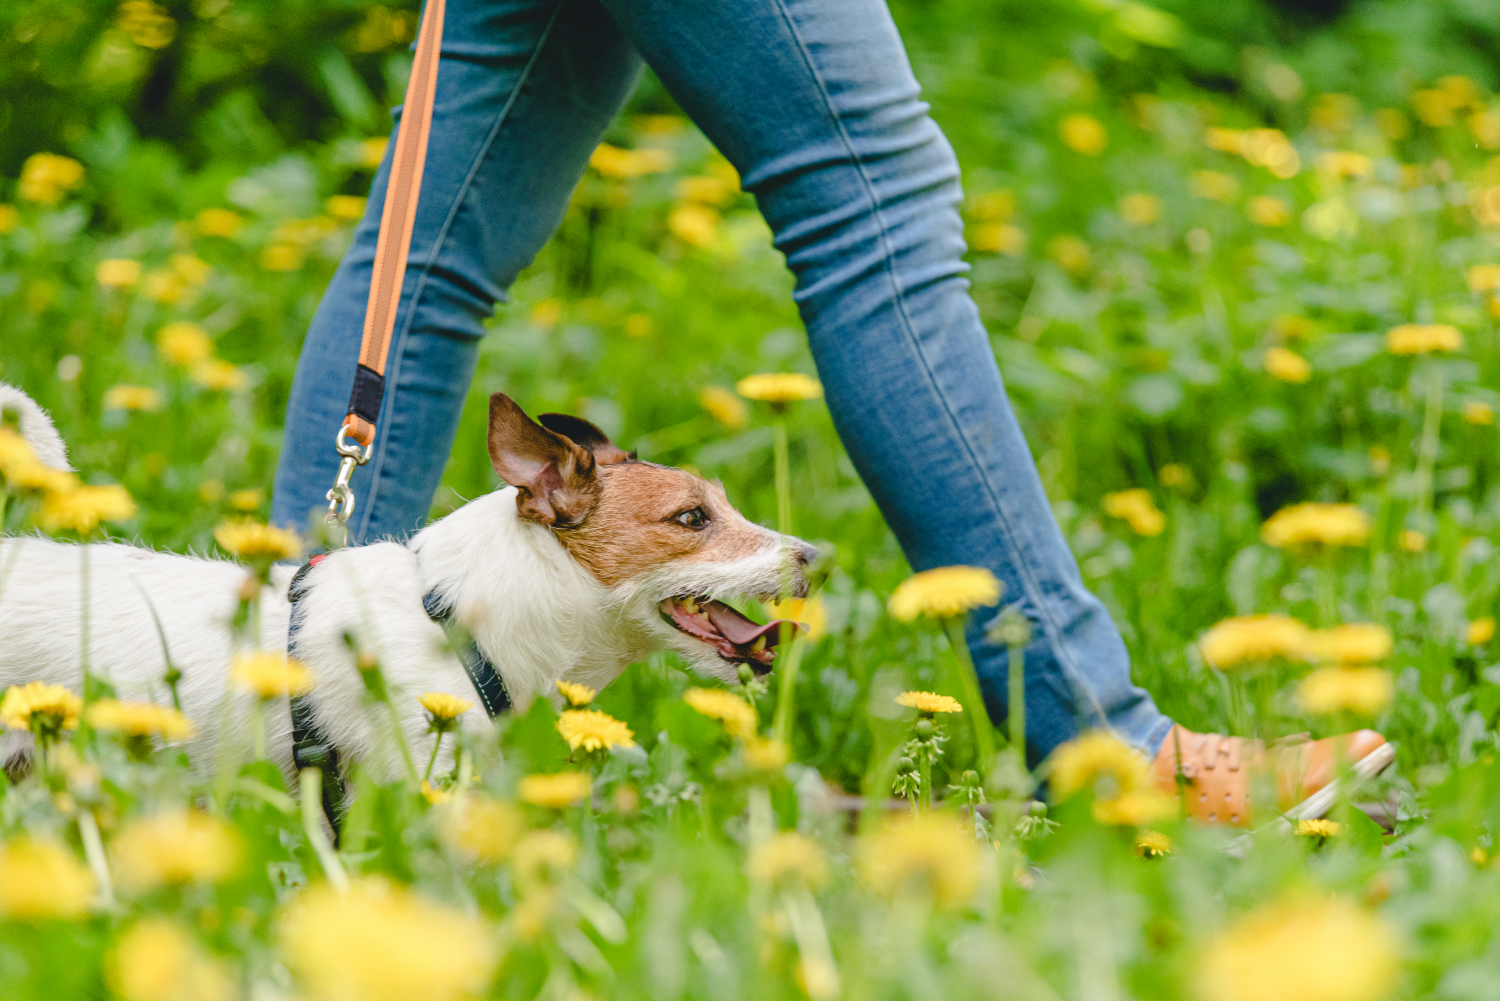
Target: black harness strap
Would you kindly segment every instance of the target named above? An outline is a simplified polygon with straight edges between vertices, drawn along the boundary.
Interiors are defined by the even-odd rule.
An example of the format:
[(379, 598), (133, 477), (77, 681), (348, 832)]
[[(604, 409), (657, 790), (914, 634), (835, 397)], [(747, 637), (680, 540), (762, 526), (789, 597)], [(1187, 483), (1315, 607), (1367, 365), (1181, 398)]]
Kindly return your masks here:
[[(310, 696), (300, 695), (290, 699), (294, 763), (297, 770), (313, 766), (323, 773), (322, 790), (323, 810), (333, 829), (336, 847), (345, 809), (345, 785), (338, 761), (337, 749), (321, 730), (314, 716)], [(442, 627), (448, 637), (488, 716), (492, 719), (511, 708), (511, 700), (493, 664), (463, 628), (454, 621), (451, 608), (443, 605), (433, 591), (423, 597), (423, 606), (430, 619)], [(296, 657), (297, 636), (302, 624), (297, 604), (306, 592), (304, 579), (310, 570), (330, 554), (314, 555), (293, 577), (288, 594), (292, 606), (288, 630), (288, 656)]]

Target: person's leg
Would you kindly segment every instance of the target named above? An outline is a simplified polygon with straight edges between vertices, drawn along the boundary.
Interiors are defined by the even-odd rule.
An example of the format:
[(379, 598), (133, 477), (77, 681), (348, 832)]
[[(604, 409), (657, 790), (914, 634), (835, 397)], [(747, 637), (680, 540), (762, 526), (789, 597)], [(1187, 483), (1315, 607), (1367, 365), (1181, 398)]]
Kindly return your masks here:
[[(639, 77), (640, 59), (595, 0), (486, 0), (448, 5), (431, 136), (411, 249), (387, 370), (387, 386), (371, 461), (353, 477), (358, 505), (349, 525), (351, 543), (409, 534), (424, 521), (451, 449), (485, 323), (513, 280), (553, 233), (592, 151)], [(331, 444), (344, 416), (359, 350), (377, 234), (390, 165), (388, 153), (375, 178), (365, 217), (316, 314), (298, 362), (271, 512), (275, 523), (303, 529), (312, 511), (322, 511), (338, 462)]]
[[(602, 0), (676, 98), (741, 173), (745, 189), (755, 195), (797, 280), (796, 294), (832, 414), (845, 445), (915, 569), (978, 563), (994, 571), (1034, 625), (1034, 639), (1026, 653), (1028, 742), (1035, 761), (1084, 727), (1105, 725), (1148, 754), (1156, 751), (1172, 724), (1130, 679), (1128, 654), (1104, 607), (1083, 585), (1074, 559), (1062, 538), (1003, 387), (994, 356), (965, 281), (958, 164), (949, 145), (928, 115), (895, 28), (882, 0), (741, 0), (735, 3), (681, 3), (674, 0)], [(990, 710), (997, 720), (1005, 716), (1007, 651), (984, 636), (994, 614), (975, 616), (968, 634)]]

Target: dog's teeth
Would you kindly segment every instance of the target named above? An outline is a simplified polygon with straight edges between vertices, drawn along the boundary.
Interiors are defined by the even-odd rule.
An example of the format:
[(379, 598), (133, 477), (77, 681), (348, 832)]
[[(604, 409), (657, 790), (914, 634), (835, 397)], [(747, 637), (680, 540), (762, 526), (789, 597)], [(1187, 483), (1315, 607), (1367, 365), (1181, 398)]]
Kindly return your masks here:
[(699, 610), (697, 602), (693, 599), (682, 599), (679, 603), (681, 607), (690, 613), (696, 614)]

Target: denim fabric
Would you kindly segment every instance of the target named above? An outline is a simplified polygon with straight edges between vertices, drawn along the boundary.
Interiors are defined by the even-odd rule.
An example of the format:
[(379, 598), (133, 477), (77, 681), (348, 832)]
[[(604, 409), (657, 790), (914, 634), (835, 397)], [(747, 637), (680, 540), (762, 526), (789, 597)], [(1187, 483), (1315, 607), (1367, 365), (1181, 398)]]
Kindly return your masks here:
[[(964, 277), (959, 171), (952, 149), (928, 114), (893, 23), (881, 0), (478, 0), (449, 5), (430, 148), (372, 461), (353, 480), (361, 504), (350, 527), (355, 541), (408, 534), (422, 522), (450, 450), (485, 322), (514, 278), (548, 239), (607, 124), (630, 94), (644, 60), (742, 176), (795, 276), (797, 300), (836, 427), (914, 568), (983, 563), (994, 571), (1033, 623), (1034, 640), (1026, 652), (1028, 743), (1034, 761), (1087, 726), (1110, 725), (1124, 740), (1153, 754), (1171, 726), (1146, 693), (1130, 683), (1128, 653), (1102, 605), (1087, 591), (1052, 515)], [(378, 171), (366, 216), (313, 321), (294, 383), (272, 514), (278, 523), (303, 525), (334, 475), (331, 435), (342, 419), (358, 348), (388, 163)], [(1005, 718), (1007, 652), (984, 638), (994, 614), (974, 616), (968, 635), (991, 715)]]

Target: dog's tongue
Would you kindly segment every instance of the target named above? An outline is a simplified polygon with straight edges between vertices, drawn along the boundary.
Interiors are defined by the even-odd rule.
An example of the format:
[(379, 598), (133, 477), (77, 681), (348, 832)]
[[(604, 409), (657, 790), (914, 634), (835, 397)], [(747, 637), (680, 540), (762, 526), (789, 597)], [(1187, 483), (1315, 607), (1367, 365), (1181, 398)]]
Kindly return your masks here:
[(719, 633), (736, 647), (749, 646), (762, 636), (766, 636), (766, 648), (773, 647), (780, 640), (780, 626), (789, 625), (794, 631), (800, 628), (798, 624), (782, 618), (760, 625), (747, 618), (730, 606), (718, 600), (709, 600), (701, 605), (707, 617)]

